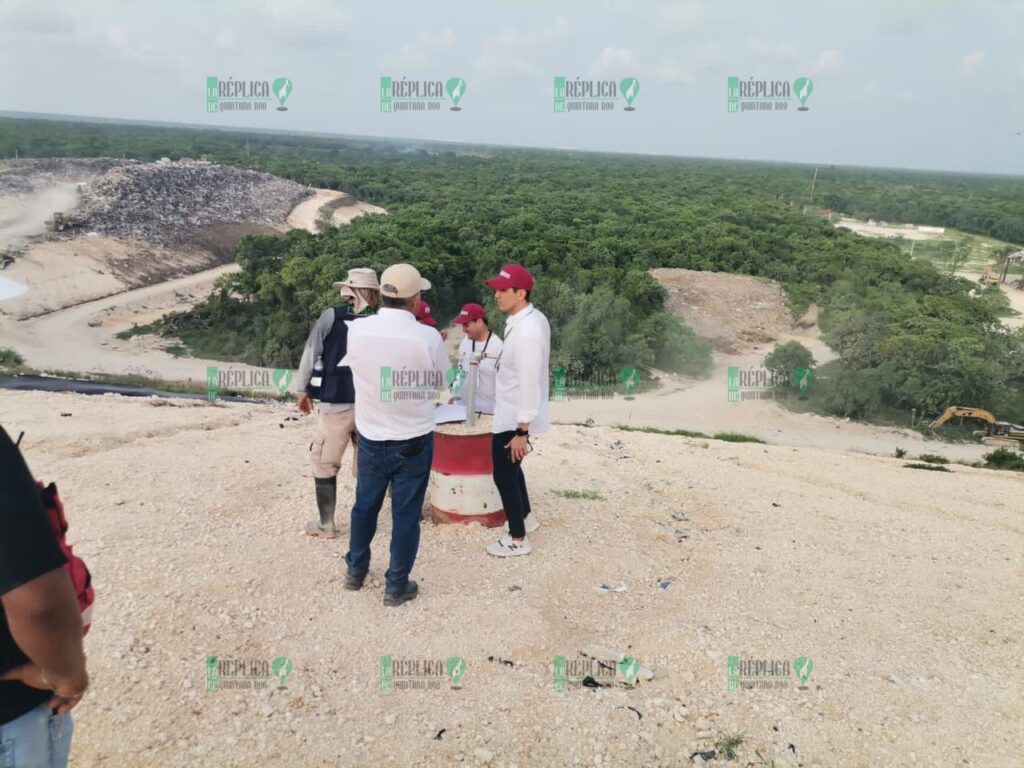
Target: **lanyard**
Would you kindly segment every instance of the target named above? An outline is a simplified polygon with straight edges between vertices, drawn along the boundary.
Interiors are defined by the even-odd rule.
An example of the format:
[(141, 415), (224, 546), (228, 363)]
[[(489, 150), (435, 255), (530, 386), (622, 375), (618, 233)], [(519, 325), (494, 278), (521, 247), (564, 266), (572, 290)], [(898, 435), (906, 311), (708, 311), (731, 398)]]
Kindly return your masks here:
[[(489, 330), (488, 336), (486, 340), (483, 348), (481, 352), (481, 360), (485, 358), (486, 354), (486, 350), (491, 338), (493, 334)], [(475, 339), (472, 342), (472, 347), (471, 351), (475, 353)]]

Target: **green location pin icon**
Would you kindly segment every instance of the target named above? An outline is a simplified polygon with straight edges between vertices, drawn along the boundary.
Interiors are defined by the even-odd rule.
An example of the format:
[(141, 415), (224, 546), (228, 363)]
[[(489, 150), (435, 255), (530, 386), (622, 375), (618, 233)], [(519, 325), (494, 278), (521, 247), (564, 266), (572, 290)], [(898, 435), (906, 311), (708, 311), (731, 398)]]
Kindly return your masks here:
[(452, 680), (453, 686), (457, 686), (466, 669), (466, 663), (464, 659), (460, 657), (450, 657), (446, 662), (446, 667), (448, 674)]
[(808, 368), (799, 368), (794, 370), (793, 379), (793, 383), (799, 390), (801, 400), (806, 398), (806, 394), (814, 378), (813, 371)]
[(292, 371), (289, 369), (274, 369), (272, 376), (273, 381), (281, 396), (285, 395), (292, 378)]
[(797, 111), (808, 111), (809, 107), (806, 107), (806, 103), (813, 90), (813, 82), (808, 78), (802, 77), (795, 80), (793, 84), (794, 91), (801, 104)]
[(812, 660), (808, 657), (801, 656), (794, 660), (794, 670), (796, 673), (801, 686), (805, 686), (806, 682), (814, 667)]
[(627, 392), (627, 398), (632, 400), (632, 392), (639, 378), (635, 368), (631, 367), (625, 367), (620, 370), (619, 377), (619, 382), (625, 385)]
[(293, 668), (291, 660), (287, 657), (282, 656), (274, 659), (271, 665), (272, 670), (274, 674), (278, 679), (280, 687), (284, 688), (285, 681)]
[(290, 95), (293, 89), (292, 81), (288, 78), (284, 77), (279, 77), (272, 82), (272, 90), (276, 97), (280, 105), (276, 111), (287, 111), (287, 107), (284, 106), (285, 102)]
[(619, 669), (625, 681), (629, 685), (633, 685), (637, 678), (640, 667), (638, 660), (632, 657), (626, 656), (618, 664)]
[(448, 80), (446, 84), (446, 90), (453, 102), (453, 106), (449, 109), (452, 111), (461, 111), (461, 107), (458, 106), (460, 100), (464, 94), (466, 89), (466, 84), (463, 78), (457, 77), (453, 77)]
[(620, 83), (620, 90), (628, 105), (623, 109), (626, 111), (636, 111), (632, 104), (639, 91), (639, 81), (635, 78), (624, 78)]

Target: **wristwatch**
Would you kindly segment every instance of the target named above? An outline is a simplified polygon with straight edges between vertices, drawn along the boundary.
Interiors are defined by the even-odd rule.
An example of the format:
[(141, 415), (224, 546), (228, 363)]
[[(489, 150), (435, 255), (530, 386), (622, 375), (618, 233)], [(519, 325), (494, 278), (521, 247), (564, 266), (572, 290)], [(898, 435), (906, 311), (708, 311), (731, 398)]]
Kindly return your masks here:
[(515, 435), (518, 436), (529, 436), (529, 431), (518, 428), (515, 431)]

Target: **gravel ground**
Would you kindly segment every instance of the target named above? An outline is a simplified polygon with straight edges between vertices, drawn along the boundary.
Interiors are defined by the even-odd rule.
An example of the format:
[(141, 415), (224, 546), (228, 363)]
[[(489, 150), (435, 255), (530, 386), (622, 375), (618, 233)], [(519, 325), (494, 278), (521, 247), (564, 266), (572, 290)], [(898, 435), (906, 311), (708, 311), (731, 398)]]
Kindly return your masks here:
[[(495, 532), (460, 526), (425, 526), (416, 570), (422, 595), (398, 609), (380, 603), (390, 523), (383, 517), (368, 585), (356, 594), (340, 588), (345, 537), (329, 543), (299, 533), (315, 507), (304, 454), (312, 424), (292, 407), (1, 392), (0, 421), (11, 433), (26, 432), (23, 449), (36, 476), (59, 482), (71, 524), (71, 539), (94, 571), (98, 611), (87, 643), (93, 686), (77, 711), (73, 766), (688, 766), (723, 734), (744, 733), (736, 764), (839, 767), (1020, 765), (1022, 621), (1020, 500), (1024, 476), (955, 466), (950, 474), (904, 469), (896, 459), (821, 450), (695, 440), (598, 428), (555, 426), (525, 463), (536, 513), (542, 524), (529, 557), (499, 562), (483, 552)], [(557, 692), (552, 681), (551, 661), (595, 642), (625, 652), (656, 672), (654, 681)], [(294, 667), (283, 689), (206, 691), (206, 656), (239, 659), (289, 657)], [(403, 659), (466, 659), (458, 688), (446, 682), (435, 690), (380, 692), (380, 655)], [(778, 689), (728, 691), (727, 658), (814, 660), (804, 689), (791, 674)], [(346, 466), (339, 492), (341, 510), (353, 500)], [(601, 592), (595, 586), (621, 582), (626, 592)], [(570, 498), (555, 491), (587, 491), (599, 498)]]

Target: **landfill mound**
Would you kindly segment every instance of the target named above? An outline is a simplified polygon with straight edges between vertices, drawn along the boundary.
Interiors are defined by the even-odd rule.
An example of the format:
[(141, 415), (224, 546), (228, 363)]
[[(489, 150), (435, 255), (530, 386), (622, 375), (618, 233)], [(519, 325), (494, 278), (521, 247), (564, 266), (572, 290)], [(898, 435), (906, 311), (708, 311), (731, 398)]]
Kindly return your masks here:
[(75, 216), (79, 227), (117, 238), (146, 240), (169, 245), (190, 242), (228, 224), (237, 234), (238, 225), (245, 225), (254, 232), (276, 231), (285, 227), (288, 214), (299, 201), (312, 193), (307, 187), (267, 173), (201, 162), (160, 162), (148, 164), (135, 164), (114, 168), (84, 188)]
[(787, 305), (785, 293), (777, 283), (765, 279), (719, 272), (707, 272), (674, 268), (660, 268), (649, 271), (667, 291), (666, 310), (680, 317), (702, 338), (708, 340), (716, 351), (731, 354), (741, 354), (755, 350), (790, 333), (796, 322)]
[(84, 182), (106, 173), (115, 168), (136, 163), (138, 161), (115, 158), (100, 157), (102, 158), (37, 158), (0, 161), (0, 196), (25, 194), (50, 186), (66, 182)]

